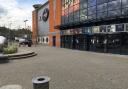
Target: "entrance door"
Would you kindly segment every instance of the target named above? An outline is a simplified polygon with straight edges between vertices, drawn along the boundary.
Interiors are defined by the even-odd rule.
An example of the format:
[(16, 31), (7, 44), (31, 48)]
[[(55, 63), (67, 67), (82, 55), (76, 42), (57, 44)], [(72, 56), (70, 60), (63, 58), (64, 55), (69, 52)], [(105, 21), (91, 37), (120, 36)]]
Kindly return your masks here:
[(56, 44), (56, 36), (53, 36), (53, 45), (55, 48)]
[(76, 35), (73, 35), (72, 38), (72, 49), (76, 49)]

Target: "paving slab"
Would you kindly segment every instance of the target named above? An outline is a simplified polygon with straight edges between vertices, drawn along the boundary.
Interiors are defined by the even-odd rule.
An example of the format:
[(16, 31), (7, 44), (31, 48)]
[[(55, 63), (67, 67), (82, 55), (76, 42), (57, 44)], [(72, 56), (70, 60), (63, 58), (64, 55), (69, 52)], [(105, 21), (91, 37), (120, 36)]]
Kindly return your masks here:
[(0, 87), (0, 89), (22, 89), (22, 86), (18, 85), (7, 85)]
[(30, 58), (28, 58), (25, 60), (14, 60), (7, 64), (0, 64), (0, 85), (1, 87), (5, 85), (16, 84), (21, 85), (23, 89), (32, 89), (32, 78), (36, 76), (47, 76), (51, 78), (50, 85), (50, 89), (128, 89), (128, 58), (127, 56), (123, 57), (121, 56), (97, 53), (88, 52), (84, 51), (80, 51), (67, 49), (59, 48), (54, 48), (46, 46), (38, 46), (34, 47), (30, 47), (32, 48), (24, 47), (20, 48), (23, 49), (32, 50), (38, 53), (38, 55), (34, 57)]

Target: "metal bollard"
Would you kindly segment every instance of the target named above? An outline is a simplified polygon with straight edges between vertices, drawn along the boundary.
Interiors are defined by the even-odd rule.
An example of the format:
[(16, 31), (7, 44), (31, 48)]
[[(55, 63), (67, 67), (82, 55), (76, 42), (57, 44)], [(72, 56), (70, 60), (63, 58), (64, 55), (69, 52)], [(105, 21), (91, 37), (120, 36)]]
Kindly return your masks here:
[(33, 87), (33, 89), (49, 89), (49, 84), (50, 78), (46, 76), (38, 76), (40, 77), (36, 77), (32, 79)]

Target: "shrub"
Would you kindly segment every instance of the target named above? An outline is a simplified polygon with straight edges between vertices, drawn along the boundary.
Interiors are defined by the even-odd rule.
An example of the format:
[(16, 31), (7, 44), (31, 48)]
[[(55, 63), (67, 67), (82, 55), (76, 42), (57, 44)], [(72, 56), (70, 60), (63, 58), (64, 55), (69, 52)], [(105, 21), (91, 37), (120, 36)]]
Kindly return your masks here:
[(12, 54), (17, 52), (18, 50), (17, 46), (13, 45), (9, 46), (8, 47), (3, 49), (3, 53), (6, 54)]

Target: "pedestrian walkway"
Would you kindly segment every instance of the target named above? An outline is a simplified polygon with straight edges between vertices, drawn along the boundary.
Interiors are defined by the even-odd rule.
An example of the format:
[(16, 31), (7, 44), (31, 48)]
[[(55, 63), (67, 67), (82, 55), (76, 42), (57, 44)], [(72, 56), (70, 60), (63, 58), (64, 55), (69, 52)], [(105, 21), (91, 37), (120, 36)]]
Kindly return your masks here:
[(37, 56), (21, 60), (14, 60), (9, 63), (5, 64), (0, 64), (0, 87), (4, 86), (5, 85), (21, 85), (23, 89), (32, 89), (32, 78), (36, 76), (48, 76), (51, 78), (50, 85), (50, 89), (127, 89), (128, 87), (128, 57), (126, 56), (121, 57), (123, 56), (112, 55), (106, 54), (94, 53), (83, 51), (72, 50), (60, 48), (54, 48), (46, 46), (38, 46), (34, 47), (30, 47), (32, 48), (24, 47), (22, 49), (32, 50), (38, 53), (38, 55)]

